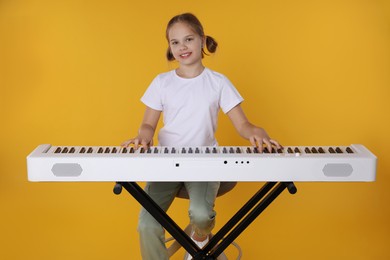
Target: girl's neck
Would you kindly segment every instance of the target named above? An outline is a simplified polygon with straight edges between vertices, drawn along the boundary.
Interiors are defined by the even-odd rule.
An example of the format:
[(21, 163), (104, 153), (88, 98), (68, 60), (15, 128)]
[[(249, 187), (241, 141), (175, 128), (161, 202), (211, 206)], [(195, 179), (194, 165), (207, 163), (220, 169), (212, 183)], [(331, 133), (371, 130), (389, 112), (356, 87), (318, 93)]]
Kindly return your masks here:
[(201, 63), (195, 66), (179, 66), (176, 70), (176, 74), (181, 77), (184, 78), (193, 78), (199, 76), (203, 71), (205, 67)]

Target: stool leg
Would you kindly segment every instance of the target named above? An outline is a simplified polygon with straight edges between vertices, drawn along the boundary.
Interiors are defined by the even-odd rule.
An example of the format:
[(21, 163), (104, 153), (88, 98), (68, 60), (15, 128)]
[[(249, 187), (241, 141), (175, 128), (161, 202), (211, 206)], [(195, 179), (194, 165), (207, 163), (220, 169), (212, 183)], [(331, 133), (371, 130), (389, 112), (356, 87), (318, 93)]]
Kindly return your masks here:
[[(223, 251), (217, 258), (216, 260), (228, 260), (228, 259)], [(213, 236), (213, 234), (210, 234), (210, 240)]]

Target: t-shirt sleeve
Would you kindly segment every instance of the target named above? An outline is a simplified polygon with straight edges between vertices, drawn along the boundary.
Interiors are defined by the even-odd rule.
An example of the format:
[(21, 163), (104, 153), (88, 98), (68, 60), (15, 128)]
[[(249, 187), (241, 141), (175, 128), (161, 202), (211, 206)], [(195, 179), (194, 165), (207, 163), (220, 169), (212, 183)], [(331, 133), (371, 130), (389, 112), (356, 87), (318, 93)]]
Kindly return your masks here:
[(155, 110), (162, 111), (163, 109), (161, 94), (161, 89), (159, 80), (158, 75), (151, 83), (141, 98), (141, 102), (142, 102), (147, 106)]
[(227, 113), (233, 108), (239, 104), (244, 100), (238, 91), (230, 81), (229, 79), (223, 76), (221, 84), (222, 85), (222, 89), (220, 99), (220, 106), (222, 110), (225, 114)]

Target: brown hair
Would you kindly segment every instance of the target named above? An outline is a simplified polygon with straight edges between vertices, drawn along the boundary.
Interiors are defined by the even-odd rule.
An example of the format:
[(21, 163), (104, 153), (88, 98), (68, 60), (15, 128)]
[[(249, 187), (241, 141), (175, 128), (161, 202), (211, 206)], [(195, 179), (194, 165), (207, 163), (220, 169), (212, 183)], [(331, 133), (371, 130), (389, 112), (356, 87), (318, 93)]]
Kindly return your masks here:
[[(206, 41), (206, 47), (208, 52), (211, 53), (217, 52), (216, 51), (218, 44), (214, 38), (210, 36), (205, 36), (204, 32), (203, 27), (200, 22), (196, 16), (190, 13), (185, 13), (174, 16), (170, 21), (169, 20), (166, 30), (166, 38), (168, 41), (168, 45), (169, 43), (169, 31), (172, 26), (177, 23), (180, 22), (186, 23), (188, 25), (201, 37), (205, 37)], [(169, 61), (173, 61), (175, 59), (171, 51), (169, 45), (166, 54), (166, 56)], [(202, 59), (204, 56), (204, 54), (208, 55), (204, 50), (202, 46)]]

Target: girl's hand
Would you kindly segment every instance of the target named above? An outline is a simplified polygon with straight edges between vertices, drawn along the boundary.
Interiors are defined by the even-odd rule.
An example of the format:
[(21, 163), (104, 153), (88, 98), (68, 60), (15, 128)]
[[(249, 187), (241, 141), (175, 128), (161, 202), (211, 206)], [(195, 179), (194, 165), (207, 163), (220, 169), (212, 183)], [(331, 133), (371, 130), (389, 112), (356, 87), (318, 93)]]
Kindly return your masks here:
[(283, 149), (283, 148), (278, 142), (278, 141), (271, 139), (263, 128), (260, 128), (256, 127), (253, 132), (255, 132), (253, 134), (249, 136), (249, 140), (252, 145), (258, 148), (260, 152), (263, 152), (263, 146), (265, 145), (268, 149), (268, 151), (272, 151), (272, 146), (274, 146), (278, 149)]
[(138, 136), (136, 137), (123, 142), (120, 146), (127, 147), (133, 143), (135, 150), (136, 148), (137, 150), (140, 145), (145, 149), (150, 148), (148, 147), (153, 145), (153, 138), (155, 131), (161, 112), (148, 107), (147, 106), (144, 115), (143, 121), (140, 127)]
[(142, 146), (145, 150), (149, 148), (149, 147), (153, 145), (153, 138), (144, 138), (140, 136), (138, 136), (136, 137), (125, 141), (120, 145), (123, 147), (127, 147), (132, 144), (133, 144), (135, 149), (138, 149), (139, 146)]

